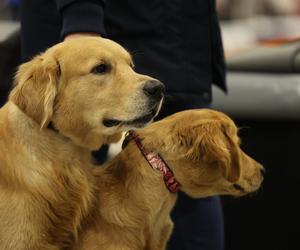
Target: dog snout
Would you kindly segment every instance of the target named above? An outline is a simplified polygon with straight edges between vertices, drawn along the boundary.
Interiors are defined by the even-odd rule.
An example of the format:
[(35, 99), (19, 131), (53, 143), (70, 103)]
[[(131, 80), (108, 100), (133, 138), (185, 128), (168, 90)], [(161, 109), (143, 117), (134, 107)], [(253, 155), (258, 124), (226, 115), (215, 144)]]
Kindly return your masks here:
[(260, 172), (262, 177), (264, 177), (266, 172), (265, 168), (262, 166), (260, 166)]
[(157, 80), (149, 80), (145, 82), (143, 89), (144, 93), (149, 97), (153, 99), (158, 101), (159, 100), (162, 98), (165, 90), (165, 88), (164, 84)]

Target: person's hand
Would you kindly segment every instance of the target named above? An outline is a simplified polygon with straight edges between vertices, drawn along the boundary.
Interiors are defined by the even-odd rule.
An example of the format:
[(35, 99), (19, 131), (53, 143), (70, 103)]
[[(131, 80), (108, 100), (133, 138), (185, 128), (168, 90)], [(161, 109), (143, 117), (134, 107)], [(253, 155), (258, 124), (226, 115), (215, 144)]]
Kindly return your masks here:
[(97, 33), (87, 32), (82, 32), (78, 33), (73, 33), (66, 36), (64, 40), (66, 40), (64, 41), (68, 40), (81, 37), (88, 36), (96, 36), (100, 37), (101, 36)]

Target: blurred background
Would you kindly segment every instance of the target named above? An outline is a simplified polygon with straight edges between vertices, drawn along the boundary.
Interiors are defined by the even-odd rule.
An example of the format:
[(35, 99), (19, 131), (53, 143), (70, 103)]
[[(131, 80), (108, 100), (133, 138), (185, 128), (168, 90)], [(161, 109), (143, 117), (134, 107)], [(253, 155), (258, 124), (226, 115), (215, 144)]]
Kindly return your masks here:
[[(228, 95), (224, 94), (219, 89), (214, 88), (214, 100), (213, 107), (230, 115), (239, 125), (244, 150), (264, 165), (267, 171), (263, 187), (255, 194), (241, 198), (235, 198), (223, 197), (226, 233), (226, 250), (291, 250), (300, 249), (298, 237), (300, 224), (300, 149), (300, 48), (300, 0), (218, 0), (218, 9), (220, 18), (228, 71)], [(19, 0), (0, 0), (0, 105), (2, 106), (11, 87), (13, 75), (17, 66), (20, 62), (19, 23)]]
[(300, 249), (298, 240), (300, 220), (300, 172), (299, 167), (300, 113), (300, 0), (219, 0), (218, 5), (220, 17), (228, 71), (228, 96), (224, 95), (220, 90), (214, 88), (214, 107), (231, 115), (239, 125), (243, 149), (266, 167), (266, 174), (263, 186), (257, 193), (247, 197), (235, 199), (225, 197), (223, 201), (224, 205), (226, 241), (226, 250), (287, 250)]

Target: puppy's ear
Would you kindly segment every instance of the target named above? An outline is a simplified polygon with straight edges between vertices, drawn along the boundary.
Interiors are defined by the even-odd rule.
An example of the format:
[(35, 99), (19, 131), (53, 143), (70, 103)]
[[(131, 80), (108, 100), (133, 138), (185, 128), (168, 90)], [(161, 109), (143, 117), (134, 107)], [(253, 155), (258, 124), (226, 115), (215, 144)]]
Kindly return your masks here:
[(193, 133), (188, 133), (187, 135), (189, 138), (189, 134), (196, 138), (196, 142), (192, 142), (194, 140), (191, 138), (189, 139), (194, 148), (198, 148), (196, 153), (194, 149), (190, 154), (194, 155), (195, 158), (199, 158), (209, 164), (216, 164), (222, 169), (224, 177), (229, 181), (235, 183), (240, 177), (240, 157), (239, 148), (238, 144), (234, 141), (232, 137), (233, 135), (231, 129), (234, 125), (230, 124), (226, 121), (215, 120), (208, 120), (195, 128)]
[(32, 60), (20, 66), (15, 79), (16, 87), (12, 91), (10, 95), (10, 100), (14, 102), (18, 107), (35, 121), (43, 128), (47, 126), (52, 116), (53, 112), (54, 101), (57, 93), (58, 84), (60, 72), (59, 62), (51, 55), (42, 54), (42, 55), (37, 56)]
[(229, 151), (230, 155), (230, 164), (225, 165), (225, 177), (229, 180), (227, 181), (233, 182), (233, 183), (238, 181), (240, 177), (241, 163), (240, 154), (240, 150), (239, 146), (237, 142), (234, 142), (233, 135), (233, 134), (229, 132), (230, 130), (230, 126), (232, 125), (227, 124), (223, 124), (222, 127), (223, 132), (225, 136), (227, 143), (227, 147)]

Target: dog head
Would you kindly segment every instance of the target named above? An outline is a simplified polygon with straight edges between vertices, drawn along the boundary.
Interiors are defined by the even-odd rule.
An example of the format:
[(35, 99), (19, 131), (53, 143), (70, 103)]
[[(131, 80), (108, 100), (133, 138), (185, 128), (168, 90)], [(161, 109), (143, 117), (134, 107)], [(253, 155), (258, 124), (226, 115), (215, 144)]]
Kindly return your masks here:
[(153, 124), (139, 132), (147, 148), (156, 152), (160, 153), (174, 173), (175, 176), (181, 185), (181, 189), (189, 195), (196, 198), (205, 197), (213, 195), (243, 195), (258, 189), (262, 181), (263, 168), (260, 164), (243, 152), (240, 146), (240, 140), (237, 134), (238, 130), (234, 123), (229, 117), (222, 113), (215, 111), (202, 109), (204, 110), (191, 110), (178, 113)]
[(162, 83), (148, 76), (136, 73), (133, 69), (133, 64), (130, 54), (118, 44), (107, 39), (91, 37), (72, 39), (53, 46), (44, 53), (35, 57), (31, 61), (20, 66), (16, 78), (16, 85), (9, 98), (24, 112), (39, 124), (41, 128), (46, 128), (50, 122), (63, 135), (70, 138), (79, 145), (92, 149), (97, 149), (104, 143), (109, 143), (119, 139), (121, 132), (133, 128), (142, 127), (152, 121), (159, 111), (163, 96), (164, 87)]

